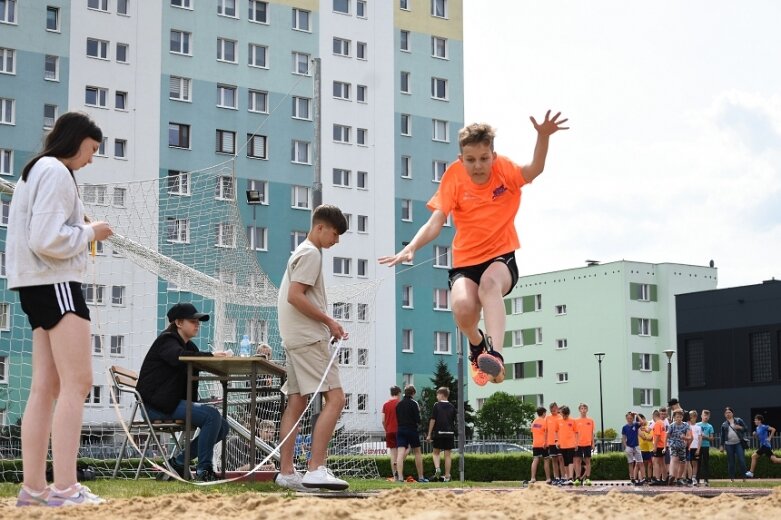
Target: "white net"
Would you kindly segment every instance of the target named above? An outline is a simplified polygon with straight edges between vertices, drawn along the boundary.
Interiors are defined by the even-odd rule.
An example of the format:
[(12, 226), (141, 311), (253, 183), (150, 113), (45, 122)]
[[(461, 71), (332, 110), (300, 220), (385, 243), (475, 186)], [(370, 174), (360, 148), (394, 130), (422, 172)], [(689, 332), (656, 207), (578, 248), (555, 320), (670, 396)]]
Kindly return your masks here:
[[(243, 222), (237, 202), (237, 178), (232, 160), (223, 164), (193, 172), (170, 172), (163, 178), (146, 181), (79, 186), (87, 212), (93, 220), (108, 220), (117, 235), (93, 248), (83, 289), (91, 311), (94, 385), (86, 404), (80, 456), (87, 458), (98, 474), (110, 474), (125, 435), (114, 408), (106, 373), (113, 364), (138, 371), (149, 347), (166, 325), (165, 313), (175, 302), (190, 301), (212, 317), (194, 340), (202, 350), (237, 350), (245, 334), (255, 350), (268, 347), (270, 360), (284, 365), (276, 314), (277, 288), (260, 266), (256, 252), (266, 247), (269, 229)], [(267, 470), (279, 467), (274, 449), (279, 439), (280, 399), (278, 378), (262, 377), (259, 382), (255, 436), (249, 430), (249, 393), (229, 392), (228, 420), (231, 427), (224, 464), (227, 471), (246, 469), (269, 457)], [(350, 341), (338, 355), (344, 390), (354, 409), (365, 409), (371, 371), (360, 369), (371, 364), (372, 310), (378, 282), (328, 287), (333, 312), (350, 322)], [(19, 428), (14, 426), (23, 411), (30, 385), (31, 367), (31, 333), (18, 302), (6, 304), (8, 336), (14, 340), (5, 346), (10, 354), (2, 359), (8, 384), (0, 387), (0, 400), (5, 403), (5, 423), (0, 441), (0, 456), (8, 461), (3, 467), (2, 480), (21, 479)], [(329, 450), (329, 466), (339, 475), (374, 478), (379, 474), (371, 457), (340, 457), (351, 453), (351, 446), (369, 441), (371, 414), (343, 414)], [(311, 410), (303, 417), (296, 450), (298, 467), (305, 467), (312, 424)], [(223, 397), (220, 383), (200, 383), (200, 399), (219, 403)], [(119, 403), (120, 414), (126, 419), (132, 403), (126, 398)], [(257, 451), (256, 461), (249, 461), (249, 445), (254, 440)], [(119, 475), (133, 476), (136, 468), (124, 465)], [(10, 194), (14, 186), (4, 181), (2, 190)], [(137, 459), (138, 453), (129, 446), (126, 455)], [(153, 475), (150, 465), (145, 466), (144, 475)]]

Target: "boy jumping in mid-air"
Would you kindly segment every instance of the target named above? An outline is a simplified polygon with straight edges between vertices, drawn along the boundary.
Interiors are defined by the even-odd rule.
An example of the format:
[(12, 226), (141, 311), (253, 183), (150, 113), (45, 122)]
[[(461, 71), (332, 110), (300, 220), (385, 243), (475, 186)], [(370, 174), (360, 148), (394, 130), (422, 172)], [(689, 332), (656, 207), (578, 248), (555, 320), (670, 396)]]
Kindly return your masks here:
[[(503, 296), (510, 292), (519, 277), (514, 253), (520, 246), (515, 226), (515, 219), (520, 204), (522, 187), (536, 178), (544, 169), (550, 135), (567, 127), (561, 126), (568, 121), (556, 113), (551, 119), (549, 110), (541, 124), (530, 118), (537, 132), (537, 139), (532, 162), (523, 168), (494, 151), (494, 129), (486, 124), (472, 124), (459, 131), (460, 154), (457, 161), (450, 165), (442, 178), (439, 188), (427, 204), (433, 213), (408, 244), (397, 255), (380, 257), (379, 262), (391, 266), (404, 262), (412, 262), (416, 251), (436, 238), (452, 212), (456, 232), (453, 242), (453, 268), (449, 273), (453, 314), (456, 324), (469, 340), (472, 376), (476, 384), (482, 386), (490, 382), (501, 383), (505, 378), (501, 342), (493, 346), (492, 338), (502, 341), (505, 331), (505, 313)], [(487, 334), (477, 328), (483, 310)]]

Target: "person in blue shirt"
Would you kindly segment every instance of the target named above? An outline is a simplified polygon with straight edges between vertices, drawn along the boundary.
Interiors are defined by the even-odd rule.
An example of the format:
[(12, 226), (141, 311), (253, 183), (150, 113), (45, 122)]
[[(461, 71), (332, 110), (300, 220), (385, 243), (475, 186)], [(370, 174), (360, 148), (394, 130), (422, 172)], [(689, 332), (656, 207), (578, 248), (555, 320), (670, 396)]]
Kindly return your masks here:
[(781, 457), (775, 456), (772, 450), (771, 438), (777, 430), (771, 426), (764, 424), (764, 417), (758, 413), (753, 420), (756, 428), (753, 434), (758, 439), (759, 447), (755, 453), (751, 456), (751, 468), (745, 475), (749, 478), (753, 478), (757, 463), (762, 455), (766, 455), (772, 463), (781, 464)]
[(639, 439), (638, 434), (640, 427), (640, 423), (636, 413), (631, 411), (626, 414), (626, 423), (622, 429), (622, 443), (627, 459), (630, 481), (634, 484), (641, 479), (641, 472), (643, 465), (642, 455), (639, 446)]
[(698, 467), (698, 471), (697, 478), (701, 485), (705, 486), (709, 486), (709, 451), (711, 446), (711, 442), (715, 440), (715, 431), (713, 425), (709, 424), (710, 415), (710, 411), (704, 408), (701, 415), (702, 421), (696, 424), (702, 429), (702, 439), (700, 449), (700, 463)]

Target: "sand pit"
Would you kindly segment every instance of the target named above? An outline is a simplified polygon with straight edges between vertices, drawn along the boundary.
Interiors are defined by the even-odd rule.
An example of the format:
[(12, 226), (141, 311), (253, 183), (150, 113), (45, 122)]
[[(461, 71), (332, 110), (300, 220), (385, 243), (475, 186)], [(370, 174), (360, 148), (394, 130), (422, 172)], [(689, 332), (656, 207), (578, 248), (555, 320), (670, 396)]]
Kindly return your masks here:
[(5, 499), (0, 506), (0, 518), (5, 519), (162, 519), (185, 518), (189, 520), (204, 519), (283, 519), (298, 518), (318, 520), (458, 520), (479, 519), (590, 520), (624, 519), (632, 517), (666, 518), (671, 506), (686, 506), (687, 514), (711, 520), (730, 519), (781, 518), (781, 487), (768, 495), (755, 498), (743, 498), (727, 493), (711, 498), (706, 498), (684, 493), (667, 493), (654, 496), (645, 496), (613, 490), (601, 495), (575, 493), (539, 484), (526, 489), (506, 491), (468, 490), (464, 491), (402, 488), (384, 492), (368, 498), (324, 498), (251, 493), (229, 495), (195, 493), (146, 498), (113, 500), (105, 506), (82, 508), (15, 508), (13, 499)]

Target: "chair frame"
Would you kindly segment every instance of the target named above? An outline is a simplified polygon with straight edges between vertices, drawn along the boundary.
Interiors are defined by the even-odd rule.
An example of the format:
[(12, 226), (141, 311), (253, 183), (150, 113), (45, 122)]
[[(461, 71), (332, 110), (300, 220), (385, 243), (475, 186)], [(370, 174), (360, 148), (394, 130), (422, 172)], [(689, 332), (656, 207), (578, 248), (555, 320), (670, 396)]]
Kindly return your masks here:
[[(143, 399), (136, 389), (138, 378), (138, 372), (114, 364), (109, 370), (116, 397), (122, 394), (129, 394), (133, 396), (134, 400), (126, 426), (128, 435), (139, 434), (146, 434), (146, 439), (140, 449), (140, 460), (135, 473), (135, 479), (138, 479), (145, 460), (149, 459), (147, 452), (153, 442), (163, 457), (163, 463), (167, 470), (175, 474), (176, 472), (169, 463), (169, 458), (182, 450), (181, 441), (185, 427), (184, 421), (171, 419), (156, 421), (151, 421), (148, 417)], [(121, 462), (125, 457), (125, 450), (130, 440), (130, 436), (126, 435), (116, 459), (115, 466), (111, 478), (117, 478)], [(160, 440), (159, 434), (169, 434), (173, 440), (174, 446), (170, 456)], [(133, 442), (135, 448), (139, 447)]]

